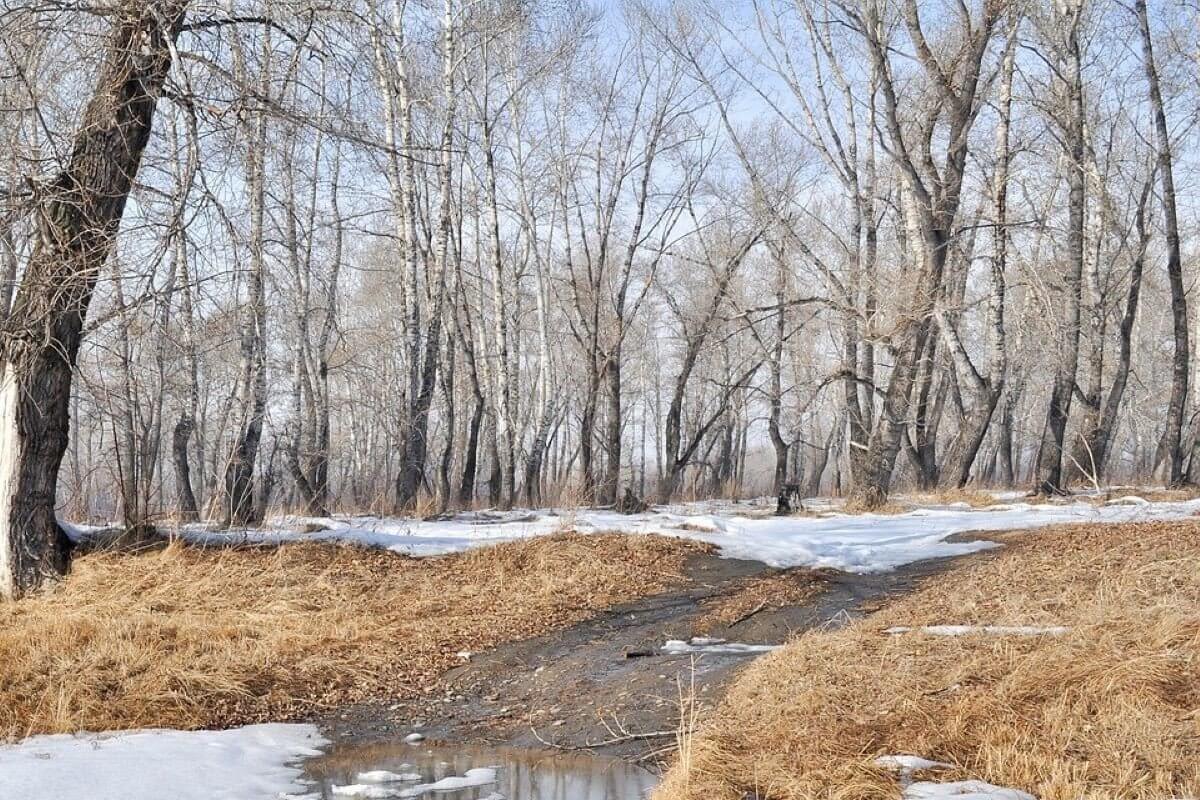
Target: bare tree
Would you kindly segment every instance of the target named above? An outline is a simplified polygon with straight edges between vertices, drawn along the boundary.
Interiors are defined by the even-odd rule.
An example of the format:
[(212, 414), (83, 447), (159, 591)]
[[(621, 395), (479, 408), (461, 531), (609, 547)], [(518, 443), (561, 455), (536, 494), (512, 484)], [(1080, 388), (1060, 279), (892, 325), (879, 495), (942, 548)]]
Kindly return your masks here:
[(58, 470), (67, 445), (71, 375), (89, 302), (104, 262), (109, 254), (149, 136), (158, 98), (172, 62), (172, 48), (184, 21), (185, 2), (126, 3), (114, 7), (93, 93), (83, 111), (70, 155), (53, 180), (38, 188), (36, 200), (39, 232), (3, 332), (3, 380), (0, 384), (0, 475), (5, 489), (0, 494), (0, 597), (15, 597), (61, 575), (67, 568), (71, 545), (55, 517)]

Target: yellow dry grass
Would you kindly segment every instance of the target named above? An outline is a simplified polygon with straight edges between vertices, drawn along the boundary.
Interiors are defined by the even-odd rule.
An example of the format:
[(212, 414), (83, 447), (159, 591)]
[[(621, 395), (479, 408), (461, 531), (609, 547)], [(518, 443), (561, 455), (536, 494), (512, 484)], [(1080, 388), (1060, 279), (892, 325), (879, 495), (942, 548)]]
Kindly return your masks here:
[(932, 493), (913, 495), (913, 502), (943, 505), (965, 503), (973, 508), (985, 508), (999, 504), (994, 496), (984, 491), (964, 488), (953, 488), (942, 490)]
[(158, 726), (194, 728), (293, 718), (322, 707), (368, 699), (401, 697), (432, 687), (463, 651), (476, 651), (576, 622), (609, 605), (667, 588), (681, 579), (686, 556), (705, 547), (659, 536), (563, 535), (510, 543), (457, 555), (419, 560), (354, 547), (291, 545), (276, 549), (205, 550), (174, 544), (163, 550), (138, 554), (93, 554), (78, 559), (69, 578), (53, 590), (17, 603), (0, 604), (0, 737), (9, 740), (34, 733)]
[(911, 506), (892, 500), (880, 504), (874, 505), (855, 499), (849, 499), (835, 510), (847, 514), (857, 514), (870, 513), (882, 515), (895, 515), (907, 513), (912, 510)]
[[(757, 796), (775, 800), (897, 798), (896, 777), (871, 763), (881, 754), (913, 754), (956, 765), (956, 769), (919, 777), (932, 780), (977, 779), (1024, 790), (1044, 800), (1134, 800), (1200, 796), (1200, 524), (1190, 522), (1079, 526), (1002, 537), (1011, 544), (1007, 549), (936, 579), (881, 612), (838, 632), (813, 632), (748, 667), (690, 746), (687, 770), (676, 766), (656, 794), (656, 800), (721, 800)], [(887, 636), (886, 627), (945, 624), (1068, 625), (1065, 635), (1026, 637), (983, 635), (938, 637), (918, 632)]]
[(1151, 502), (1182, 502), (1200, 498), (1200, 487), (1194, 486), (1185, 486), (1177, 488), (1147, 487), (1128, 487), (1112, 488), (1106, 493), (1109, 499), (1129, 495), (1134, 495)]

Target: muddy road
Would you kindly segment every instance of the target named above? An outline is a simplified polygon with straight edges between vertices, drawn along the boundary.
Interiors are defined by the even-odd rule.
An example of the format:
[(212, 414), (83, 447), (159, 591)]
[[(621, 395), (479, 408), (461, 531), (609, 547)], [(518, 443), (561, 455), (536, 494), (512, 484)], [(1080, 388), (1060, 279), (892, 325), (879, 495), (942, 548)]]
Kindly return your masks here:
[[(399, 741), (416, 730), (429, 740), (456, 744), (588, 751), (653, 766), (673, 753), (682, 710), (703, 712), (718, 702), (731, 678), (754, 657), (746, 654), (702, 653), (671, 654), (663, 652), (663, 643), (702, 635), (744, 644), (777, 645), (802, 632), (824, 626), (838, 626), (879, 608), (890, 598), (907, 593), (922, 580), (942, 572), (965, 559), (987, 557), (987, 551), (967, 556), (918, 562), (885, 574), (859, 575), (832, 571), (774, 570), (758, 562), (697, 555), (688, 560), (685, 583), (677, 589), (616, 607), (590, 620), (550, 634), (504, 645), (487, 653), (463, 655), (464, 664), (444, 676), (438, 694), (395, 704), (373, 703), (340, 709), (315, 720), (335, 742), (354, 745)], [(746, 590), (765, 578), (805, 587), (802, 599), (779, 606), (758, 603), (715, 625), (713, 619), (726, 603), (737, 603)]]

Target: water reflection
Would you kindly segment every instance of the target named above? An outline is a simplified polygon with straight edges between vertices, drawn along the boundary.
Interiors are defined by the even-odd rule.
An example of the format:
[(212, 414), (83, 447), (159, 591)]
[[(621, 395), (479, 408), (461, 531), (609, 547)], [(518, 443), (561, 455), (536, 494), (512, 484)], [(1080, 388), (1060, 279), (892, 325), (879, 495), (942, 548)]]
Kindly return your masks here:
[[(394, 745), (342, 746), (306, 765), (307, 774), (316, 784), (314, 797), (335, 800), (375, 797), (401, 798), (418, 796), (427, 800), (571, 800), (644, 800), (658, 781), (655, 774), (618, 760), (591, 756), (510, 749), (490, 749), (398, 744)], [(448, 791), (423, 788), (451, 777), (465, 775), (468, 769), (496, 768), (496, 783)], [(370, 784), (362, 777), (374, 771), (421, 775), (420, 781)], [(335, 793), (333, 787), (347, 787), (355, 784), (369, 784), (359, 795)]]

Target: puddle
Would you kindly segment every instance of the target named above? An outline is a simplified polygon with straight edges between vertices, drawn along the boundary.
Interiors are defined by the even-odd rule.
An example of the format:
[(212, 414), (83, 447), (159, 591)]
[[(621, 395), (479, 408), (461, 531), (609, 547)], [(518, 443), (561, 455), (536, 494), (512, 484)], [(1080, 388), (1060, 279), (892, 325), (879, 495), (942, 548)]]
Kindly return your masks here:
[[(325, 800), (359, 800), (363, 798), (419, 798), (423, 800), (609, 800), (644, 800), (659, 780), (656, 774), (619, 760), (580, 754), (499, 748), (454, 747), (422, 744), (417, 745), (399, 744), (335, 747), (330, 753), (305, 763), (306, 776), (314, 783), (310, 797)], [(462, 788), (444, 788), (471, 782), (482, 774), (486, 780), (488, 769), (495, 769), (495, 780)], [(360, 793), (335, 792), (335, 788), (357, 785), (363, 787)], [(380, 781), (382, 771), (408, 780)]]

